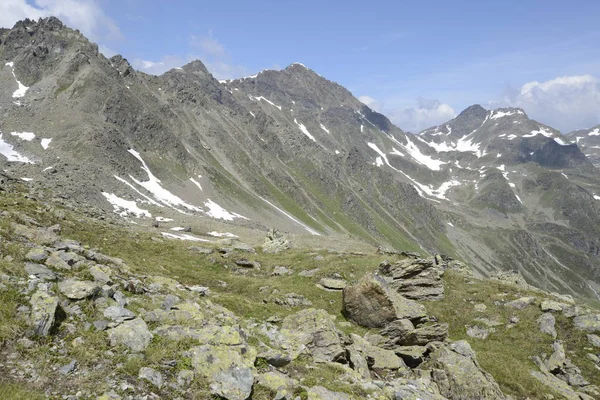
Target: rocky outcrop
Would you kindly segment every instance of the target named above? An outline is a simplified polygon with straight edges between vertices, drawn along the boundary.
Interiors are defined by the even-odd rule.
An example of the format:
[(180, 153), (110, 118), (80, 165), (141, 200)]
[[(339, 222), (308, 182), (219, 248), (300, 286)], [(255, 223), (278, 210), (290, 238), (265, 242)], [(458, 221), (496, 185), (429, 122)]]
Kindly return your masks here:
[(442, 278), (444, 270), (448, 260), (438, 256), (427, 259), (420, 258), (416, 259), (409, 258), (392, 264), (385, 262), (379, 266), (379, 273), (387, 279), (390, 286), (404, 297), (415, 300), (439, 300), (443, 298), (444, 294), (444, 290)]
[(290, 249), (292, 245), (291, 241), (282, 233), (275, 229), (270, 229), (265, 238), (262, 248), (263, 252), (268, 253), (278, 253)]

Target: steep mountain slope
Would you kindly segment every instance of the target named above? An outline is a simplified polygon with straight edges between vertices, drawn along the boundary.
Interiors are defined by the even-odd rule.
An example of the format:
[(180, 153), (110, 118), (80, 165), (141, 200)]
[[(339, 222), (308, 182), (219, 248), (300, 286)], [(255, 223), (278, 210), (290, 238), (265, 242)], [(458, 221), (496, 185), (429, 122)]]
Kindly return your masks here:
[[(349, 91), (297, 62), (280, 71), (263, 71), (253, 77), (217, 82), (199, 60), (156, 77), (135, 71), (121, 55), (106, 59), (94, 44), (53, 17), (36, 22), (25, 20), (0, 33), (0, 148), (2, 167), (12, 177), (26, 179), (36, 196), (53, 196), (67, 205), (86, 204), (90, 213), (117, 212), (134, 223), (151, 224), (151, 218), (174, 219), (177, 224), (210, 226), (222, 222), (223, 229), (265, 230), (274, 227), (291, 232), (325, 236), (342, 240), (353, 239), (405, 249), (447, 253), (473, 264), (482, 276), (501, 270), (517, 270), (537, 287), (591, 297), (600, 289), (600, 201), (600, 179), (596, 169), (577, 145), (551, 128), (529, 119), (522, 109), (487, 110), (473, 105), (449, 122), (414, 135), (406, 133), (356, 99)], [(206, 239), (165, 231), (163, 236), (195, 240)]]

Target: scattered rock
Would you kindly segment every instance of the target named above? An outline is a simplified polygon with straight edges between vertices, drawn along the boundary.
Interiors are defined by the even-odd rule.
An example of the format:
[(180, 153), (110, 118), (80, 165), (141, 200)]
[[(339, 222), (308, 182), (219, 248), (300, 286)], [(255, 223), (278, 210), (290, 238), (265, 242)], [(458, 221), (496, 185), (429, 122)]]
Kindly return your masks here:
[(151, 383), (156, 387), (159, 389), (162, 387), (162, 378), (163, 380), (161, 373), (151, 368), (147, 367), (142, 367), (139, 371), (138, 377), (147, 381)]
[(324, 288), (330, 290), (335, 290), (337, 291), (342, 290), (347, 286), (347, 282), (346, 281), (342, 279), (330, 278), (323, 278), (319, 281), (319, 285)]
[(405, 318), (413, 320), (422, 318), (426, 316), (425, 307), (412, 300), (405, 298), (389, 288), (384, 280), (374, 275), (367, 275), (355, 285), (345, 287), (343, 291), (343, 313), (349, 319), (362, 326), (375, 328), (380, 327), (384, 327), (389, 322)]
[(286, 267), (282, 266), (275, 266), (272, 273), (270, 274), (273, 276), (277, 276), (290, 275), (294, 272), (293, 271)]
[(306, 277), (313, 277), (318, 273), (320, 269), (319, 268), (315, 268), (315, 269), (308, 270), (304, 270), (298, 273), (299, 276)]
[(50, 267), (56, 269), (66, 270), (70, 270), (73, 268), (68, 263), (61, 258), (58, 252), (54, 252), (49, 255), (45, 261), (45, 264)]
[(214, 251), (214, 249), (210, 248), (195, 246), (191, 246), (187, 249), (201, 254), (212, 254)]
[(125, 346), (136, 352), (140, 352), (146, 349), (153, 337), (152, 333), (150, 333), (146, 324), (140, 317), (132, 320), (123, 322), (123, 323), (116, 327), (108, 330), (108, 336), (112, 347), (120, 344)]
[(261, 265), (259, 262), (247, 260), (248, 259), (239, 259), (235, 261), (236, 265), (241, 267), (248, 268), (253, 268), (259, 270), (260, 270)]
[(190, 386), (194, 378), (194, 372), (190, 370), (182, 370), (178, 372), (177, 377), (177, 385), (182, 389), (184, 389)]
[(568, 305), (554, 301), (550, 300), (544, 300), (546, 301), (542, 301), (540, 307), (543, 312), (559, 312), (568, 307), (570, 307)]
[(495, 332), (496, 330), (493, 328), (485, 328), (475, 325), (477, 326), (468, 326), (466, 332), (468, 336), (475, 338), (482, 339), (486, 339), (490, 334)]
[(427, 347), (423, 346), (399, 346), (394, 349), (395, 354), (402, 358), (408, 367), (415, 368), (423, 362), (428, 351)]
[(103, 315), (107, 318), (118, 323), (123, 322), (127, 320), (131, 320), (135, 318), (136, 314), (131, 311), (119, 306), (110, 306), (104, 310)]
[(308, 307), (312, 305), (312, 302), (302, 295), (294, 293), (289, 293), (282, 297), (278, 297), (273, 299), (273, 303), (286, 307)]
[(76, 360), (72, 360), (71, 362), (59, 368), (58, 371), (63, 375), (67, 375), (71, 373), (75, 370), (77, 366), (77, 362)]
[(583, 315), (575, 317), (573, 321), (575, 328), (581, 330), (589, 332), (600, 332), (600, 314), (586, 314), (588, 315)]
[(520, 310), (524, 309), (535, 302), (535, 297), (523, 297), (506, 303), (506, 306)]
[(58, 286), (61, 293), (68, 298), (72, 300), (81, 300), (96, 295), (101, 289), (97, 283), (89, 281), (80, 281), (71, 279), (64, 281), (60, 282)]
[(474, 310), (478, 312), (485, 312), (487, 310), (487, 306), (485, 304), (481, 303), (482, 304), (477, 304), (474, 306)]
[(88, 270), (96, 282), (98, 282), (101, 284), (112, 284), (111, 274), (111, 270), (109, 267), (101, 265), (94, 265)]

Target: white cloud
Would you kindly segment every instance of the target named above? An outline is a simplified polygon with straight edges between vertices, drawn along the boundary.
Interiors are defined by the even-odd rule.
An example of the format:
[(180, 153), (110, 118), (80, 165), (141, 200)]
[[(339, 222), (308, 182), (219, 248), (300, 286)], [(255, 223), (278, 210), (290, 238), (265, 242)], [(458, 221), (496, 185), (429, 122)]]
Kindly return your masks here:
[(417, 98), (417, 103), (413, 106), (408, 106), (404, 105), (400, 106), (386, 102), (380, 102), (369, 96), (360, 96), (359, 100), (373, 109), (384, 114), (389, 117), (391, 121), (405, 131), (416, 133), (432, 126), (441, 124), (455, 117), (456, 113), (450, 105), (443, 103), (436, 99), (430, 99), (421, 97)]
[(381, 108), (381, 103), (372, 97), (367, 95), (363, 95), (358, 97), (358, 100), (370, 108), (375, 111), (380, 112)]
[(159, 75), (173, 68), (181, 66), (193, 60), (196, 57), (190, 56), (186, 57), (186, 58), (174, 55), (167, 55), (162, 57), (159, 61), (154, 61), (139, 59), (134, 59), (131, 64), (137, 69), (143, 72), (154, 75)]
[(507, 90), (506, 94), (502, 100), (489, 102), (491, 106), (510, 106), (523, 108), (528, 114), (532, 118), (556, 128), (564, 132), (568, 132), (572, 130), (591, 127), (600, 123), (600, 82), (594, 76), (588, 75), (558, 77), (544, 82), (533, 81), (526, 83), (519, 89)]
[(94, 0), (34, 0), (31, 4), (24, 0), (2, 0), (0, 3), (0, 27), (12, 28), (16, 22), (25, 18), (37, 19), (42, 17), (55, 16), (62, 20), (68, 26), (79, 30), (84, 33), (87, 37), (94, 41), (120, 39), (122, 35), (117, 25), (102, 9)]

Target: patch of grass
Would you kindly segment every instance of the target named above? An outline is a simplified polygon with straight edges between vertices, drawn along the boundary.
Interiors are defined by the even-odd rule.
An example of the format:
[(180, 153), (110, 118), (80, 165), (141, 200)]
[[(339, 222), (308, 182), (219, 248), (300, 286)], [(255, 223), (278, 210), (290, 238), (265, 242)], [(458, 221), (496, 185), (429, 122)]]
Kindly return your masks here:
[(16, 310), (20, 304), (24, 303), (22, 297), (17, 290), (10, 287), (5, 288), (7, 289), (0, 289), (0, 347), (2, 347), (5, 342), (15, 339), (21, 335), (25, 328), (25, 323), (16, 317)]
[(0, 399), (13, 400), (43, 400), (47, 398), (43, 393), (25, 388), (22, 383), (11, 383), (1, 380), (0, 381)]

